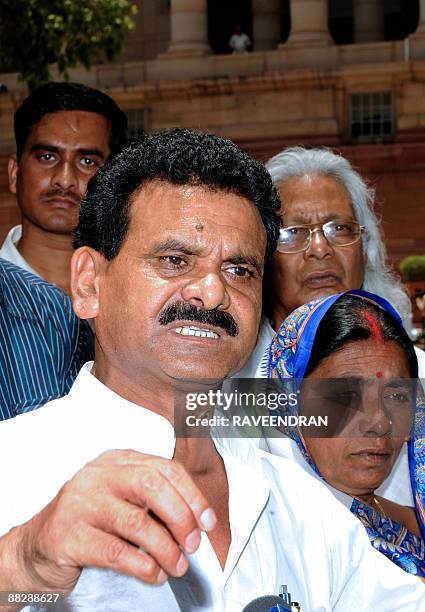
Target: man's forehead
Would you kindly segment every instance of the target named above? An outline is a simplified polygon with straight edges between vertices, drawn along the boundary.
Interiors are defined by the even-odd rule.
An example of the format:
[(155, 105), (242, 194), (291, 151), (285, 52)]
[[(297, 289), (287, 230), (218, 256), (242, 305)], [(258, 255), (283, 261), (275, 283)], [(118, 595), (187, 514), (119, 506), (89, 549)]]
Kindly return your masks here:
[(146, 224), (156, 220), (160, 215), (162, 227), (180, 225), (184, 221), (183, 227), (201, 230), (205, 228), (202, 221), (219, 223), (224, 226), (229, 225), (236, 225), (242, 229), (249, 229), (253, 222), (257, 222), (259, 230), (264, 229), (260, 214), (254, 204), (247, 199), (236, 193), (218, 189), (212, 189), (203, 185), (178, 185), (163, 181), (149, 181), (136, 191), (131, 198), (130, 218), (137, 219)]
[(176, 185), (163, 181), (152, 181), (135, 192), (131, 200), (129, 233), (135, 232), (146, 239), (161, 240), (167, 239), (172, 240), (174, 235), (180, 235), (184, 240), (206, 245), (213, 239), (226, 238), (228, 244), (241, 245), (246, 243), (246, 248), (252, 251), (254, 245), (256, 250), (265, 249), (266, 239), (265, 231), (259, 212), (253, 204), (244, 198), (231, 192), (210, 189), (200, 185)]
[(25, 144), (25, 149), (40, 140), (53, 144), (72, 144), (76, 146), (80, 143), (83, 148), (87, 145), (97, 145), (109, 142), (111, 131), (111, 124), (108, 118), (95, 112), (87, 111), (61, 111), (44, 115), (37, 123), (32, 126)]

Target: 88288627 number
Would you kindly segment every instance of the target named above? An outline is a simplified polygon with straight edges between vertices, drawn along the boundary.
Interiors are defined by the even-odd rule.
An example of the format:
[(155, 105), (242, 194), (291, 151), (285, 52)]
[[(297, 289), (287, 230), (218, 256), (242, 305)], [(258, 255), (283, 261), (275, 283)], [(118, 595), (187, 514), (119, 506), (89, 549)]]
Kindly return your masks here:
[(21, 605), (32, 604), (37, 604), (44, 603), (42, 604), (56, 603), (60, 597), (60, 593), (47, 592), (42, 592), (14, 591), (10, 592), (4, 591), (0, 591), (0, 606), (17, 604)]

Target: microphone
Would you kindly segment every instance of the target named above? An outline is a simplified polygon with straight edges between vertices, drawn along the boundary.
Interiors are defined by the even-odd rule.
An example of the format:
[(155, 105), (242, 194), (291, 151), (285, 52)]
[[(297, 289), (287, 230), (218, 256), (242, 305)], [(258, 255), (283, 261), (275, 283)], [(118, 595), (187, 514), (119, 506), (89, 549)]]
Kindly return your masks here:
[(285, 603), (285, 602), (281, 597), (273, 595), (267, 595), (256, 598), (249, 603), (243, 608), (243, 612), (291, 612), (290, 604)]

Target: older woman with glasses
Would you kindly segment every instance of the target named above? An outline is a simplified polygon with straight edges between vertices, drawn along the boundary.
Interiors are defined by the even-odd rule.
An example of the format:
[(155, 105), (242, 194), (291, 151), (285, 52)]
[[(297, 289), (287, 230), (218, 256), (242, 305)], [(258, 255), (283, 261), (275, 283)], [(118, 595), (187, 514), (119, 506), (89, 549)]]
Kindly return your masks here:
[[(263, 357), (263, 364), (270, 378), (287, 380), (295, 388), (298, 398), (297, 415), (326, 414), (331, 424), (326, 434), (309, 433), (305, 427), (284, 430), (295, 443), (293, 450), (295, 459), (306, 462), (311, 470), (328, 484), (333, 492), (363, 523), (373, 546), (404, 570), (421, 578), (425, 577), (425, 409), (422, 389), (417, 383), (418, 367), (414, 348), (395, 311), (387, 301), (365, 291), (352, 291), (317, 300), (302, 306), (286, 318)], [(415, 508), (399, 505), (377, 495), (376, 491), (392, 470), (405, 440), (409, 438), (409, 461)], [(327, 226), (323, 231), (334, 231)]]

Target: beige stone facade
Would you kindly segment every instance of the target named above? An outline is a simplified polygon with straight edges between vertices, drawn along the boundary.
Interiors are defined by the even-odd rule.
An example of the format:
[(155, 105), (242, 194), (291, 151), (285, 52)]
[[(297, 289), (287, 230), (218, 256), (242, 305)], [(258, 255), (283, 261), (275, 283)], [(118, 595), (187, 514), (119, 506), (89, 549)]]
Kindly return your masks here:
[[(246, 0), (250, 10), (249, 33), (253, 41), (254, 52), (237, 54), (213, 53), (211, 43), (222, 21), (217, 16), (217, 6), (225, 11), (230, 2), (199, 0), (142, 0), (135, 31), (129, 36), (120, 62), (110, 65), (97, 65), (89, 73), (82, 69), (73, 71), (70, 78), (106, 90), (127, 110), (140, 117), (144, 128), (153, 131), (173, 126), (186, 126), (208, 130), (232, 139), (263, 160), (289, 144), (326, 145), (342, 150), (376, 184), (390, 256), (396, 261), (406, 254), (425, 253), (425, 0), (418, 0), (416, 21), (413, 28), (399, 39), (388, 40), (389, 24), (397, 24), (396, 15), (403, 16), (405, 0), (360, 0), (332, 2), (325, 0)], [(4, 171), (7, 154), (13, 151), (12, 115), (14, 108), (26, 94), (25, 86), (9, 74), (0, 76), (0, 81), (7, 85), (8, 93), (0, 95), (0, 150), (2, 154), (0, 180), (0, 235), (18, 217), (12, 198), (8, 195)], [(348, 37), (355, 41), (350, 44), (334, 44), (339, 32), (329, 27), (331, 23), (350, 25)], [(285, 42), (281, 39), (286, 26), (290, 34)], [(386, 110), (373, 105), (388, 103)]]

